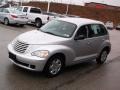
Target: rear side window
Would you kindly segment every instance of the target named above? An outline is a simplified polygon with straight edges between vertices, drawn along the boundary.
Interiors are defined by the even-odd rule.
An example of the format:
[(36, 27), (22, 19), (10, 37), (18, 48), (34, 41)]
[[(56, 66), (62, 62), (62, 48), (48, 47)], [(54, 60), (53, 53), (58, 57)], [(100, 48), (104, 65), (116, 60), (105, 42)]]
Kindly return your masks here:
[(40, 14), (41, 12), (41, 10), (36, 8), (31, 8), (30, 13), (35, 13)]
[(23, 12), (27, 12), (28, 11), (28, 7), (24, 7)]
[(88, 25), (89, 33), (89, 35), (87, 36), (91, 37), (95, 37), (102, 36), (107, 34), (107, 30), (106, 29), (103, 25), (99, 24), (91, 24), (93, 25)]

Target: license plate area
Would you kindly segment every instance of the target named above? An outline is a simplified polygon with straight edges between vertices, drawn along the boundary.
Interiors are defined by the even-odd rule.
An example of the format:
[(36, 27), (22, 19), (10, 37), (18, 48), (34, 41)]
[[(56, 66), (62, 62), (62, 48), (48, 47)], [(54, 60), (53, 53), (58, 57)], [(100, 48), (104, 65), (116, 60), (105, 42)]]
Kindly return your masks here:
[(16, 61), (16, 55), (13, 54), (9, 52), (9, 58), (15, 61)]
[(18, 61), (16, 57), (16, 55), (15, 55), (10, 52), (9, 53), (9, 58), (12, 59), (15, 63), (28, 67), (29, 65), (29, 64), (22, 62)]

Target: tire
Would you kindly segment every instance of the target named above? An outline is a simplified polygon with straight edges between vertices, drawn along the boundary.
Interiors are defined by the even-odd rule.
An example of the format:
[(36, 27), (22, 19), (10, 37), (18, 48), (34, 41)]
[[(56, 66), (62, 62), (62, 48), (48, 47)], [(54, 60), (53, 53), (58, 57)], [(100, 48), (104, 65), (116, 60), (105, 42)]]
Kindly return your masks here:
[(42, 22), (41, 19), (36, 19), (35, 21), (35, 25), (38, 29), (39, 28), (42, 26)]
[(108, 55), (108, 51), (104, 49), (100, 54), (98, 58), (96, 60), (97, 64), (103, 64), (106, 60)]
[(8, 18), (5, 18), (4, 20), (4, 24), (7, 25), (9, 25), (9, 21)]
[(20, 27), (24, 27), (24, 24), (20, 24)]
[(64, 59), (62, 57), (55, 55), (57, 56), (54, 56), (48, 60), (48, 61), (44, 69), (44, 74), (48, 77), (54, 77), (60, 74), (64, 67)]

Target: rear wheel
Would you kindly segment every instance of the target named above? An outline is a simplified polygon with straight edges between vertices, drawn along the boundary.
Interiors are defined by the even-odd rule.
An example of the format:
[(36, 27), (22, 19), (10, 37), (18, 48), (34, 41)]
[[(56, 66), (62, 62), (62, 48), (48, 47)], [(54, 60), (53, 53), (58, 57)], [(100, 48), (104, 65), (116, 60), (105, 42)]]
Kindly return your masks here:
[(103, 50), (100, 55), (96, 60), (97, 63), (99, 64), (103, 64), (106, 60), (108, 55), (108, 51), (107, 50)]
[(8, 18), (5, 18), (4, 20), (4, 24), (7, 25), (9, 25), (9, 21)]
[(38, 29), (39, 28), (42, 26), (42, 22), (41, 19), (36, 19), (35, 21), (35, 25)]
[(47, 63), (44, 70), (45, 74), (49, 77), (53, 77), (58, 75), (63, 69), (64, 65), (64, 61), (62, 57), (58, 56), (54, 56), (51, 58), (50, 59)]

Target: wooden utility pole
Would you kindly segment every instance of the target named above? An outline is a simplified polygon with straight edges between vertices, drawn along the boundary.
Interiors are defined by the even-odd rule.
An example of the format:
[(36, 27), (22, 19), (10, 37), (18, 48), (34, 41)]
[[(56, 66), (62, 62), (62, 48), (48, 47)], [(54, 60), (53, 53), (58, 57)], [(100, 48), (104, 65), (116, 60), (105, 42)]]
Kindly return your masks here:
[(49, 0), (48, 3), (47, 12), (49, 12), (50, 8), (50, 6), (51, 0)]
[(69, 0), (66, 8), (66, 16), (68, 14), (69, 10), (69, 6), (71, 2), (71, 0)]

